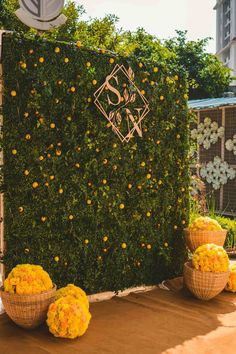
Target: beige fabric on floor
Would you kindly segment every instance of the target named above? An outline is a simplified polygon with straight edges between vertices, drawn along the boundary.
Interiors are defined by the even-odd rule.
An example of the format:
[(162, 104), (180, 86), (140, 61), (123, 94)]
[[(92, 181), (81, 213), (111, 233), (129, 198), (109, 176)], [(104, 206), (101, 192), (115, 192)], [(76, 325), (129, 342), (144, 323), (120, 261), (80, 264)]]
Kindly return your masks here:
[(57, 339), (50, 335), (45, 326), (33, 331), (27, 331), (19, 328), (10, 321), (5, 314), (0, 316), (0, 354), (104, 354), (108, 353), (115, 354), (157, 354), (161, 353), (176, 354), (233, 354), (236, 350), (236, 295), (224, 292), (209, 302), (202, 302), (194, 298), (186, 291), (182, 289), (182, 279), (175, 279), (166, 283), (171, 290), (156, 289), (147, 293), (139, 294), (132, 294), (124, 298), (114, 298), (108, 301), (97, 303), (91, 305), (92, 319), (88, 332), (82, 338), (74, 340)]

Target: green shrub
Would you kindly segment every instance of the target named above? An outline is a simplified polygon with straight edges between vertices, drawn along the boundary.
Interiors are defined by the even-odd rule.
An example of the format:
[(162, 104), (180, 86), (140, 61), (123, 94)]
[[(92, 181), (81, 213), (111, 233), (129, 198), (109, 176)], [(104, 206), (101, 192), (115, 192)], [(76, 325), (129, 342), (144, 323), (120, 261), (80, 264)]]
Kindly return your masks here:
[[(149, 285), (181, 273), (186, 253), (183, 235), (183, 227), (188, 222), (189, 194), (188, 149), (189, 145), (188, 128), (189, 119), (186, 104), (186, 82), (184, 73), (173, 63), (170, 67), (164, 63), (140, 63), (134, 58), (119, 58), (107, 53), (101, 53), (66, 44), (49, 42), (38, 38), (32, 40), (13, 36), (5, 37), (3, 48), (3, 64), (5, 92), (3, 112), (4, 116), (4, 158), (5, 228), (6, 251), (4, 257), (7, 273), (15, 265), (21, 263), (41, 264), (50, 274), (58, 286), (74, 282), (89, 292), (116, 290), (145, 283)], [(93, 102), (94, 92), (102, 85), (117, 63), (133, 69), (137, 86), (144, 91), (150, 105), (150, 112), (142, 123), (143, 139), (136, 134), (130, 142), (122, 144)], [(113, 82), (121, 92), (125, 92), (121, 79), (119, 83)], [(107, 110), (107, 93), (100, 97), (103, 104)], [(111, 94), (111, 100), (116, 101), (116, 96)]]

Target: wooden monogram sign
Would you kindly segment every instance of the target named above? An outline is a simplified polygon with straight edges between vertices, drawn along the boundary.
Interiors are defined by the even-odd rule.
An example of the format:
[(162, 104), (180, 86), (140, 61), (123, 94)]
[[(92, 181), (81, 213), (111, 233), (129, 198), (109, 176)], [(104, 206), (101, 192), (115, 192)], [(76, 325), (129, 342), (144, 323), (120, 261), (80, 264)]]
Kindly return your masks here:
[(107, 76), (104, 83), (95, 93), (95, 104), (101, 112), (110, 123), (113, 131), (119, 137), (122, 142), (129, 142), (136, 132), (140, 138), (143, 136), (141, 123), (150, 111), (148, 101), (134, 83), (134, 74), (131, 68), (127, 69), (122, 65), (117, 64), (111, 74)]

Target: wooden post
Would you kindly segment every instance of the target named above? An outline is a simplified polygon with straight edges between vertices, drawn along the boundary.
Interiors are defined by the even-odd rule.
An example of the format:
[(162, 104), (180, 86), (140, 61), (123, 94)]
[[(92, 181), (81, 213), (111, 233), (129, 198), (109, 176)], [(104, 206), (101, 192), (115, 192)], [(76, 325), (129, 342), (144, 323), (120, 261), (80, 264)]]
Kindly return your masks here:
[[(225, 133), (221, 140), (221, 160), (224, 161), (225, 159)], [(220, 189), (220, 200), (219, 207), (221, 213), (223, 209), (223, 202), (224, 190), (224, 186), (222, 185)], [(225, 107), (223, 107), (222, 110), (222, 128), (223, 126), (225, 130)]]
[[(1, 192), (0, 197), (0, 254), (2, 254), (4, 250), (4, 222), (3, 224), (4, 216), (3, 198), (3, 194)], [(3, 122), (2, 108), (3, 100), (3, 81), (2, 77), (3, 73), (2, 63), (0, 59), (0, 130), (2, 130)], [(0, 283), (2, 279), (4, 272), (4, 268), (2, 263), (0, 263)], [(4, 151), (0, 150), (0, 166), (3, 166), (3, 152)], [(0, 134), (1, 135), (2, 135), (2, 131)], [(1, 47), (0, 45), (0, 49), (1, 51)], [(1, 38), (0, 40), (1, 42)], [(1, 56), (0, 58), (1, 60)]]

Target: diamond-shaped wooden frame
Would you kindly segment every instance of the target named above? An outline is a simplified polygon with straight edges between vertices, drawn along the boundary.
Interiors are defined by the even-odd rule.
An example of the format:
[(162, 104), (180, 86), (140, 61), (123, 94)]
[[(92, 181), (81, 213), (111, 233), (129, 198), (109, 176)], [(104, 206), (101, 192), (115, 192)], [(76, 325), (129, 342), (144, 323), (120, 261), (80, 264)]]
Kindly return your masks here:
[[(137, 132), (140, 137), (142, 137), (142, 130), (141, 123), (142, 121), (150, 111), (149, 104), (148, 100), (144, 96), (135, 84), (132, 78), (133, 73), (131, 69), (128, 70), (122, 65), (117, 64), (114, 68), (110, 75), (108, 75), (109, 79), (113, 78), (116, 75), (120, 72), (124, 74), (128, 80), (131, 85), (136, 88), (136, 93), (138, 93), (143, 103), (143, 107), (144, 109), (137, 122), (131, 119), (128, 120), (128, 133), (124, 136), (119, 129), (113, 122), (109, 115), (105, 110), (102, 104), (99, 100), (100, 96), (104, 91), (106, 87), (106, 80), (104, 83), (94, 94), (95, 99), (94, 102), (100, 111), (109, 122), (110, 123), (115, 134), (117, 134), (119, 138), (122, 142), (129, 142), (133, 136), (135, 131)], [(128, 103), (125, 102), (122, 108), (127, 107)], [(131, 129), (130, 124), (134, 125)], [(117, 111), (121, 110), (120, 106)]]

